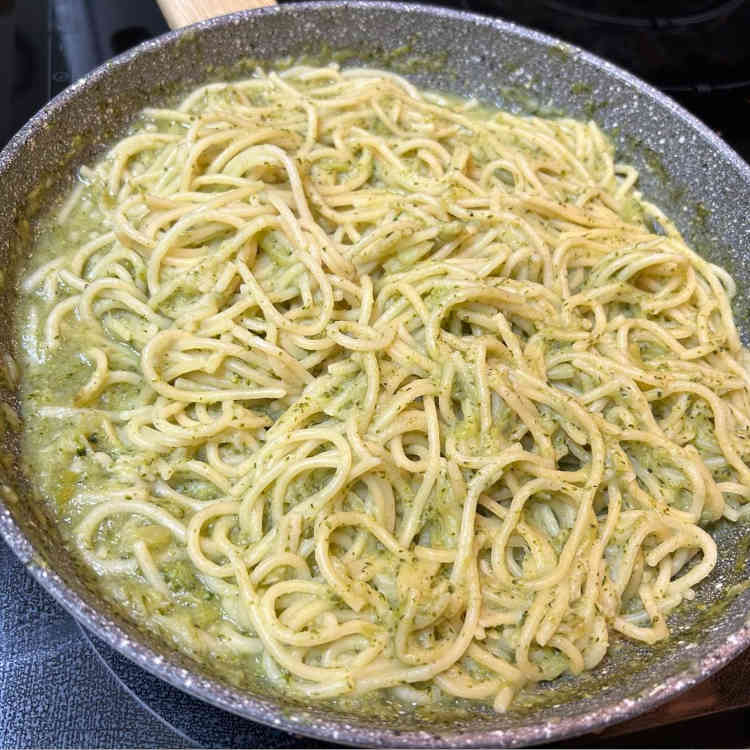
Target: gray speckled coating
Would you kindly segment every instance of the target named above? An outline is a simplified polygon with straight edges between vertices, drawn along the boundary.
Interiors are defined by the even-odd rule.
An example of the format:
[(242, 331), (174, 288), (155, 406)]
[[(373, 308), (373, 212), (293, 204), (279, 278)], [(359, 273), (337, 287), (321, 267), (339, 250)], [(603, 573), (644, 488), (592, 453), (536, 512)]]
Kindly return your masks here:
[[(672, 101), (625, 72), (585, 52), (514, 25), (469, 14), (419, 6), (377, 2), (314, 2), (231, 15), (163, 36), (113, 60), (67, 89), (27, 124), (0, 155), (0, 269), (4, 283), (0, 313), (0, 342), (11, 352), (15, 268), (28, 253), (27, 219), (68, 183), (75, 167), (103, 148), (137, 110), (211, 78), (241, 75), (256, 62), (303, 54), (347, 57), (346, 65), (361, 64), (391, 68), (423, 86), (481, 98), (514, 109), (595, 117), (614, 137), (621, 154), (642, 169), (641, 188), (670, 214), (695, 247), (733, 272), (741, 290), (735, 307), (747, 342), (750, 235), (750, 169), (722, 140)], [(322, 705), (308, 705), (274, 695), (261, 683), (245, 690), (236, 688), (131, 624), (99, 598), (66, 553), (43, 504), (34, 499), (17, 453), (17, 434), (7, 419), (3, 432), (0, 532), (31, 573), (63, 606), (110, 645), (166, 681), (220, 707), (268, 725), (337, 742), (371, 746), (519, 746), (554, 740), (596, 729), (655, 707), (718, 669), (750, 643), (750, 593), (736, 587), (748, 578), (744, 556), (749, 527), (720, 524), (714, 531), (722, 557), (713, 575), (697, 591), (697, 604), (671, 618), (673, 637), (655, 652), (623, 642), (590, 674), (534, 688), (524, 705), (501, 717), (479, 707), (462, 706), (445, 710), (438, 719), (414, 711), (393, 709), (387, 716)], [(11, 383), (3, 381), (0, 397), (17, 407)]]

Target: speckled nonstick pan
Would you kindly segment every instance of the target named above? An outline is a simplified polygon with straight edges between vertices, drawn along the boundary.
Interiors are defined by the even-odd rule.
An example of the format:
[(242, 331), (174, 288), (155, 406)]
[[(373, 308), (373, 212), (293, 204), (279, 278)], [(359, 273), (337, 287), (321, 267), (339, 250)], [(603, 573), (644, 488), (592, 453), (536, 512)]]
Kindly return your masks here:
[[(29, 225), (35, 214), (68, 185), (76, 166), (95, 155), (120, 132), (140, 107), (176, 97), (181, 91), (212, 79), (245, 75), (257, 64), (290, 56), (382, 67), (403, 73), (418, 85), (477, 97), (515, 109), (594, 118), (612, 135), (622, 156), (641, 168), (641, 189), (672, 216), (693, 246), (732, 272), (741, 291), (735, 309), (747, 341), (750, 279), (750, 168), (712, 132), (675, 103), (631, 75), (587, 53), (543, 35), (502, 21), (430, 7), (379, 2), (319, 2), (276, 7), (228, 16), (165, 35), (111, 61), (62, 92), (17, 134), (0, 156), (0, 343), (11, 353), (16, 265), (29, 251)], [(653, 651), (627, 642), (617, 643), (602, 664), (591, 673), (536, 687), (506, 716), (470, 704), (430, 711), (395, 707), (347, 710), (331, 705), (309, 705), (275, 694), (263, 683), (238, 689), (136, 627), (98, 597), (85, 572), (79, 569), (65, 550), (44, 503), (35, 498), (18, 453), (18, 423), (7, 410), (1, 410), (3, 439), (0, 455), (0, 532), (30, 572), (66, 609), (111, 646), (167, 682), (217, 706), (274, 727), (346, 744), (426, 747), (517, 746), (559, 739), (593, 730), (651, 709), (714, 672), (750, 643), (750, 592), (740, 585), (749, 577), (745, 565), (750, 527), (720, 523), (713, 531), (721, 553), (716, 570), (697, 590), (697, 600), (670, 618), (673, 636)], [(14, 409), (18, 407), (10, 378), (3, 376), (0, 397)]]

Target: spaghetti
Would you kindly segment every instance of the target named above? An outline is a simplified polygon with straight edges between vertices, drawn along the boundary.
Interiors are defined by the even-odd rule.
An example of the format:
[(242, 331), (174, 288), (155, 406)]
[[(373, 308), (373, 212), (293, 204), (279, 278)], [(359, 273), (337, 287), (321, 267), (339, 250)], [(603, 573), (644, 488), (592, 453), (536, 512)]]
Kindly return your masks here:
[(503, 712), (524, 684), (591, 669), (604, 658), (612, 630), (650, 645), (669, 635), (665, 617), (713, 570), (718, 550), (703, 524), (747, 515), (750, 490), (750, 375), (729, 305), (735, 286), (727, 273), (694, 254), (665, 215), (636, 192), (637, 170), (614, 161), (612, 145), (593, 122), (516, 116), (422, 92), (389, 72), (297, 67), (194, 90), (176, 109), (147, 109), (129, 134), (92, 168), (86, 168), (46, 239), (52, 257), (22, 282), (30, 307), (21, 335), (31, 385), (25, 395), (27, 431), (74, 547), (118, 602), (198, 658), (260, 663), (271, 681), (294, 694), (320, 698), (387, 690), (405, 702), (430, 703), (447, 696), (491, 702)]

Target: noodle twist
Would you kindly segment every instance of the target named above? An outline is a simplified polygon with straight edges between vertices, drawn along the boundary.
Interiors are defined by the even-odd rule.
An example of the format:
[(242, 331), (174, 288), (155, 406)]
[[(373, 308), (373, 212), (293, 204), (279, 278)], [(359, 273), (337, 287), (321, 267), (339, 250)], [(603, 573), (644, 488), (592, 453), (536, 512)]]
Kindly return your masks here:
[(86, 377), (68, 399), (50, 390), (35, 418), (60, 422), (78, 453), (65, 456), (79, 484), (65, 507), (76, 550), (129, 609), (197, 657), (260, 664), (271, 681), (298, 695), (321, 698), (385, 689), (406, 702), (429, 703), (447, 696), (490, 701), (503, 712), (524, 684), (593, 668), (604, 658), (612, 631), (651, 644), (668, 636), (666, 618), (713, 569), (718, 551), (703, 523), (747, 516), (750, 493), (750, 375), (729, 306), (735, 287), (729, 275), (691, 251), (667, 217), (637, 193), (635, 168), (614, 162), (612, 145), (593, 122), (521, 117), (427, 94), (388, 72), (297, 67), (194, 90), (176, 109), (147, 109), (128, 135), (82, 178), (56, 221), (71, 243), (23, 282), (38, 312), (30, 318), (31, 371), (61, 364)]

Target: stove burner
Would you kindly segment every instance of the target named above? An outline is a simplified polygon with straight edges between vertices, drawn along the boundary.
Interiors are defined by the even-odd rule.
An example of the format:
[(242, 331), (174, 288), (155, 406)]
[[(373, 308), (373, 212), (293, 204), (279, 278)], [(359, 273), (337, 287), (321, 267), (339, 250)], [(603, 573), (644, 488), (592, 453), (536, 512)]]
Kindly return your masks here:
[(615, 62), (677, 98), (689, 109), (712, 124), (737, 146), (750, 145), (744, 118), (737, 114), (747, 111), (750, 100), (750, 51), (745, 30), (750, 26), (750, 3), (740, 0), (463, 0), (469, 9), (511, 20), (549, 33)]
[(112, 649), (78, 623), (79, 631), (100, 661), (121, 687), (144, 709), (180, 738), (187, 747), (231, 748), (240, 747), (275, 748), (292, 750), (298, 748), (329, 748), (330, 744), (316, 740), (302, 737), (261, 725), (198, 700), (145, 671)]
[(588, 21), (622, 27), (663, 29), (680, 28), (704, 24), (727, 17), (744, 4), (744, 0), (725, 0), (721, 2), (715, 2), (675, 0), (631, 1), (610, 2), (606, 0), (542, 0), (541, 4), (554, 11), (569, 14)]

